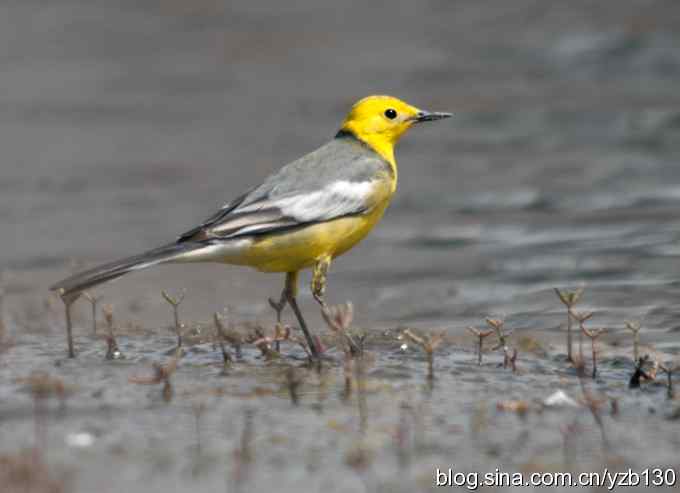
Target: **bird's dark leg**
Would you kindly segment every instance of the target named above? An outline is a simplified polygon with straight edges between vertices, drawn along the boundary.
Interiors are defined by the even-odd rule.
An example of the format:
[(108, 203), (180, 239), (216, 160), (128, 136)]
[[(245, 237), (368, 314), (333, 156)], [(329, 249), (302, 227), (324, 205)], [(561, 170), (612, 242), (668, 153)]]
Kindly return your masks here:
[(311, 285), (311, 291), (316, 301), (321, 305), (322, 309), (326, 309), (327, 307), (324, 296), (325, 296), (326, 280), (331, 261), (331, 257), (323, 257), (317, 261), (314, 267)]
[(303, 331), (313, 359), (318, 360), (319, 358), (319, 350), (316, 342), (312, 337), (296, 301), (298, 272), (289, 272), (286, 276), (286, 282), (284, 291), (286, 298), (297, 318), (301, 328)]

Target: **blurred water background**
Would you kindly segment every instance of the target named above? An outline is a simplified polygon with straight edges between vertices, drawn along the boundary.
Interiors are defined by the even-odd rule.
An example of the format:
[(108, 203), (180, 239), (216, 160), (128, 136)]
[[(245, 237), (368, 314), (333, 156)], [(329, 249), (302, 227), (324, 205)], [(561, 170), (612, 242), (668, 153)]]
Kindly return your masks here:
[[(435, 467), (472, 471), (545, 471), (678, 466), (677, 400), (667, 399), (661, 376), (641, 390), (627, 389), (633, 366), (625, 319), (641, 319), (643, 351), (655, 346), (663, 362), (680, 352), (680, 214), (680, 1), (664, 0), (435, 0), (378, 2), (166, 0), (6, 0), (0, 4), (0, 261), (5, 293), (3, 317), (12, 346), (0, 356), (0, 481), (19, 450), (33, 447), (54, 474), (68, 474), (72, 492), (288, 491), (430, 491)], [(95, 291), (113, 306), (119, 344), (126, 360), (104, 361), (105, 343), (91, 334), (88, 303), (75, 304), (76, 360), (65, 359), (63, 312), (46, 288), (73, 270), (141, 251), (172, 240), (281, 166), (331, 139), (352, 102), (371, 93), (390, 93), (425, 109), (455, 112), (455, 118), (413, 130), (398, 148), (399, 190), (380, 226), (359, 246), (333, 263), (328, 294), (329, 302), (354, 301), (356, 326), (373, 329), (366, 365), (364, 418), (359, 396), (344, 396), (342, 364), (327, 363), (325, 373), (304, 370), (302, 350), (284, 342), (282, 360), (265, 362), (251, 343), (244, 347), (244, 357), (225, 372), (210, 331), (212, 313), (230, 306), (233, 323), (260, 322), (270, 331), (275, 317), (265, 300), (280, 293), (283, 277), (220, 265), (165, 266), (129, 276)], [(603, 408), (604, 429), (599, 431), (588, 410), (575, 405), (544, 413), (539, 403), (558, 388), (576, 400), (584, 394), (563, 354), (564, 311), (551, 288), (586, 285), (581, 310), (596, 310), (591, 327), (607, 326), (599, 378), (591, 385)], [(163, 403), (160, 387), (131, 385), (130, 379), (174, 355), (170, 310), (159, 291), (188, 289), (180, 315), (202, 339), (188, 349), (173, 378), (175, 400)], [(472, 337), (464, 329), (490, 315), (505, 316), (520, 352), (517, 375), (501, 367), (498, 351), (477, 366)], [(424, 355), (385, 329), (405, 326), (447, 331), (447, 342), (436, 352), (434, 390), (426, 385)], [(72, 391), (65, 401), (45, 403), (43, 440), (37, 403), (26, 389), (26, 376), (37, 369), (47, 372)], [(316, 329), (323, 327), (315, 303), (306, 289), (300, 304)], [(502, 412), (497, 406), (505, 399), (527, 404), (527, 413)], [(287, 388), (300, 376), (300, 406), (291, 405)], [(250, 464), (242, 451), (252, 447)]]
[[(390, 93), (426, 109), (455, 112), (455, 119), (414, 129), (397, 150), (400, 178), (397, 198), (374, 234), (333, 265), (329, 296), (332, 301), (354, 300), (360, 324), (383, 326), (410, 325), (458, 330), (490, 313), (506, 315), (511, 326), (554, 330), (564, 318), (551, 287), (587, 285), (586, 303), (598, 310), (599, 324), (621, 326), (624, 318), (640, 318), (660, 336), (680, 327), (680, 243), (680, 3), (671, 0), (521, 1), (273, 2), (194, 0), (137, 1), (21, 0), (0, 4), (0, 225), (3, 231), (0, 252), (10, 306), (19, 311), (26, 300), (46, 298), (47, 286), (75, 268), (131, 254), (167, 242), (282, 165), (332, 138), (351, 102), (370, 93)], [(242, 319), (272, 319), (265, 298), (279, 294), (282, 279), (239, 268), (207, 266), (168, 266), (125, 278), (100, 291), (125, 316), (149, 327), (168, 318), (159, 290), (188, 288), (187, 315), (202, 318), (229, 304)], [(308, 294), (302, 304), (314, 307)]]

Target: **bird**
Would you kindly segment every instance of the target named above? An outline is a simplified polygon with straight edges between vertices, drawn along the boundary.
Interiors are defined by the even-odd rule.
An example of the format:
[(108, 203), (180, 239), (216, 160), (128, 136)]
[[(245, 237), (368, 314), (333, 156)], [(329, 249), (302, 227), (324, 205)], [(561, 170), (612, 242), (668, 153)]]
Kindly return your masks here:
[(70, 307), (83, 291), (129, 273), (165, 263), (213, 262), (252, 267), (263, 272), (285, 274), (284, 287), (278, 302), (270, 299), (279, 319), (287, 303), (293, 310), (313, 358), (319, 358), (320, 348), (310, 332), (297, 302), (299, 271), (312, 268), (311, 293), (323, 310), (327, 307), (325, 297), (328, 271), (333, 260), (353, 247), (366, 236), (381, 219), (396, 190), (398, 173), (394, 150), (401, 137), (414, 125), (451, 117), (452, 113), (424, 111), (395, 97), (384, 95), (370, 95), (353, 104), (334, 138), (310, 153), (286, 165), (268, 177), (260, 184), (227, 203), (202, 223), (181, 235), (173, 242), (139, 254), (99, 266), (57, 282), (50, 289), (60, 295), (66, 307), (69, 350), (69, 356), (74, 357), (70, 325)]

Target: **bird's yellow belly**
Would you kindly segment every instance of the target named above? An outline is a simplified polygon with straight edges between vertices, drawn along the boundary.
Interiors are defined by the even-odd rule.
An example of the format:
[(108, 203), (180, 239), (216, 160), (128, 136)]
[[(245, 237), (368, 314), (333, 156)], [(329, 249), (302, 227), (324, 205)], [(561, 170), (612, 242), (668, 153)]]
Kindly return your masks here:
[(341, 218), (300, 228), (296, 230), (275, 234), (256, 239), (236, 258), (227, 259), (229, 263), (252, 266), (263, 272), (294, 272), (312, 266), (320, 258), (328, 256), (334, 258), (344, 253), (364, 238), (381, 218), (388, 204), (387, 200), (377, 206), (368, 214)]

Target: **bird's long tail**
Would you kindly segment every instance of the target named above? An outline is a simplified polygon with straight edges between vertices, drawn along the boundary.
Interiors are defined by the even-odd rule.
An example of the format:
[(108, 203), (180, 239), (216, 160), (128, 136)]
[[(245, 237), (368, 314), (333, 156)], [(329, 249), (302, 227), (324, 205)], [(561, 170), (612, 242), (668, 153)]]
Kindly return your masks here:
[(183, 242), (170, 244), (133, 256), (99, 266), (72, 276), (56, 283), (50, 289), (57, 292), (62, 298), (77, 297), (78, 293), (105, 282), (113, 280), (130, 272), (168, 262), (176, 261), (191, 252), (206, 247), (199, 243)]

